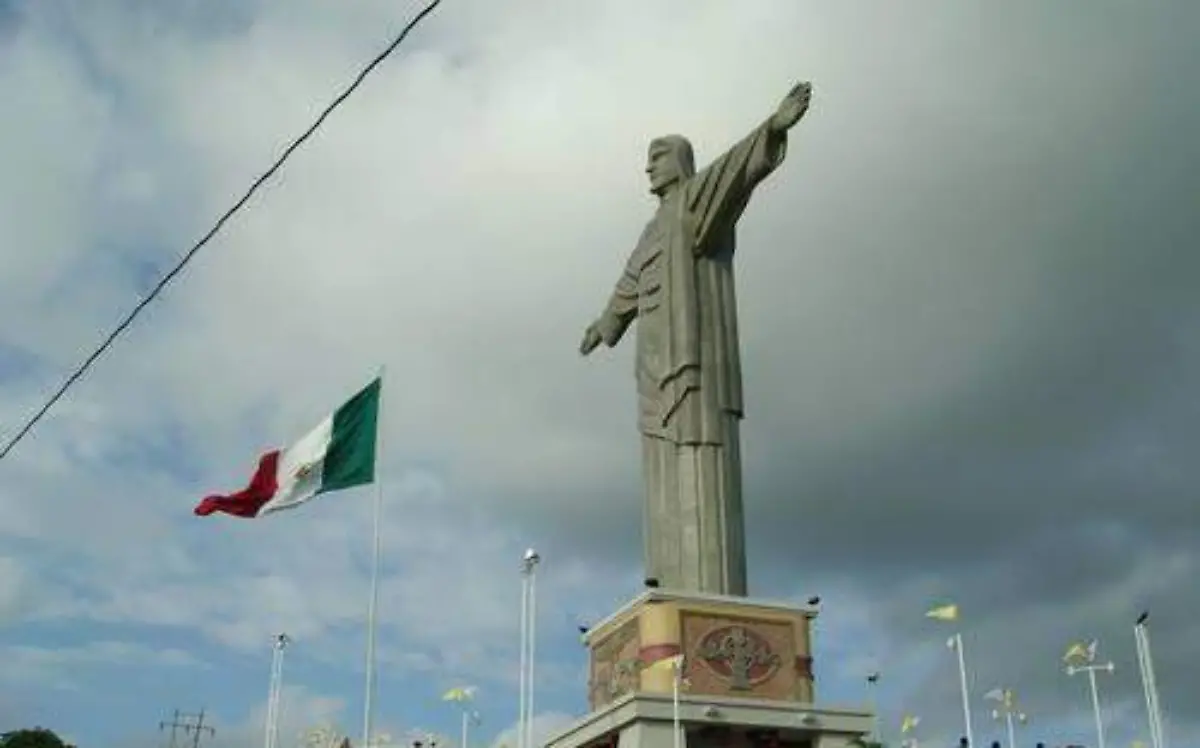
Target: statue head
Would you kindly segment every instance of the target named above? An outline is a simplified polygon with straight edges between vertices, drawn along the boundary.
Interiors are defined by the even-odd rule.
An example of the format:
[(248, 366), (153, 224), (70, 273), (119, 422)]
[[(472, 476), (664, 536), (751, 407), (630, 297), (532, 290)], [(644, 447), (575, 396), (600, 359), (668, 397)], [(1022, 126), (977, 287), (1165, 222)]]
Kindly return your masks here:
[(651, 192), (661, 197), (685, 180), (693, 176), (695, 172), (693, 149), (689, 141), (681, 135), (669, 135), (653, 139), (649, 145), (646, 171), (650, 182)]

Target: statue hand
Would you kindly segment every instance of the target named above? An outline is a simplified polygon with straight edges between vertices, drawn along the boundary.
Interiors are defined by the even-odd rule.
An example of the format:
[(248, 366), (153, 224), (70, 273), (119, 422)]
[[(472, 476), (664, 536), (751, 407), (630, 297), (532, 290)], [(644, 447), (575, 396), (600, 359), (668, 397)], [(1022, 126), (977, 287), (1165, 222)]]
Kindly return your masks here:
[(812, 83), (804, 82), (795, 86), (782, 101), (772, 119), (772, 125), (776, 130), (784, 131), (795, 125), (804, 115), (810, 106), (812, 93)]
[(581, 354), (585, 356), (591, 353), (603, 340), (602, 336), (596, 324), (592, 323), (586, 330), (579, 349)]

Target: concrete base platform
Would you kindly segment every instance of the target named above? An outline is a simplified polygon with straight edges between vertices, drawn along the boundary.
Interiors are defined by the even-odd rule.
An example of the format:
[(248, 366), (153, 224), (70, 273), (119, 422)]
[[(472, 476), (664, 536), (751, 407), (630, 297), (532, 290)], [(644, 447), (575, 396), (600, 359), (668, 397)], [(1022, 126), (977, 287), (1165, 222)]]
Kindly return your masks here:
[(687, 694), (681, 694), (678, 704), (679, 741), (674, 730), (676, 718), (675, 702), (669, 694), (629, 693), (606, 705), (550, 739), (543, 748), (849, 748), (859, 745), (872, 728), (872, 716), (868, 711), (822, 708), (793, 702)]

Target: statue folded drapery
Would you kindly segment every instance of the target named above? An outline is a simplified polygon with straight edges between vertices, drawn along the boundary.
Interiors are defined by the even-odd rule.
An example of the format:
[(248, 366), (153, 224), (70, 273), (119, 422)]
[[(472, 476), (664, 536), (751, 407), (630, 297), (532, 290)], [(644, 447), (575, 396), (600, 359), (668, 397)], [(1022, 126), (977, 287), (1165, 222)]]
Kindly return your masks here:
[(637, 319), (636, 377), (643, 451), (645, 502), (645, 573), (664, 587), (684, 591), (746, 595), (746, 580), (739, 425), (744, 414), (733, 265), (736, 226), (756, 186), (781, 164), (786, 154), (787, 132), (807, 111), (812, 87), (803, 83), (792, 90), (772, 117), (701, 171), (696, 172), (689, 141), (676, 135), (655, 139), (650, 145), (647, 172), (661, 205), (645, 228), (604, 311), (586, 332), (580, 350), (587, 354), (601, 342), (614, 347)]

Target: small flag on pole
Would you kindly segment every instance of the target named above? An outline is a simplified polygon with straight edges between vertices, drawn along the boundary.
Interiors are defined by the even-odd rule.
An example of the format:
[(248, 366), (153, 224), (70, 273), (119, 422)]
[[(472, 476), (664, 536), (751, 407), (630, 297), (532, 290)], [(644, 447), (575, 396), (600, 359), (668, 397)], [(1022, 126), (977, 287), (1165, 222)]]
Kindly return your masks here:
[(376, 447), (381, 379), (377, 378), (324, 419), (318, 426), (289, 448), (270, 450), (260, 457), (256, 471), (247, 487), (237, 493), (207, 496), (193, 509), (196, 516), (207, 516), (218, 512), (244, 518), (255, 518), (273, 512), (296, 507), (321, 494), (371, 483), (375, 480)]
[(1087, 643), (1080, 642), (1072, 643), (1067, 649), (1062, 658), (1064, 663), (1069, 663), (1082, 661), (1090, 663), (1094, 661), (1096, 657), (1098, 645), (1098, 640), (1094, 639)]
[(925, 614), (927, 618), (949, 622), (958, 620), (959, 614), (959, 607), (955, 604), (948, 604), (931, 609)]
[(649, 671), (665, 671), (667, 670), (678, 673), (682, 671), (684, 662), (684, 657), (682, 653), (677, 655), (666, 657), (655, 661), (647, 665), (645, 669)]
[(906, 734), (911, 732), (920, 724), (920, 718), (917, 716), (909, 715), (905, 715), (902, 720), (901, 725), (901, 733)]
[(467, 686), (465, 687), (457, 687), (447, 690), (441, 698), (445, 701), (451, 701), (461, 703), (471, 701), (474, 697), (477, 688), (473, 686)]

